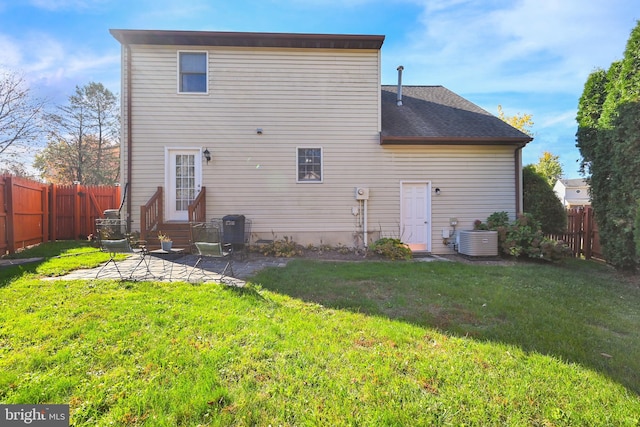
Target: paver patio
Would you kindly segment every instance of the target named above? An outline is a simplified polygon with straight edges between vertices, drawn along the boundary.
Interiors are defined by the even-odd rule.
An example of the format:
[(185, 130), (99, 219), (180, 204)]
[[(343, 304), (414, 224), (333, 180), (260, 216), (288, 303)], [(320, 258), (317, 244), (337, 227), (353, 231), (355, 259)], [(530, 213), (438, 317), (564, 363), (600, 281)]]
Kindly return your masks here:
[[(193, 267), (198, 257), (194, 255), (188, 255), (175, 259), (169, 260), (147, 254), (141, 264), (139, 255), (134, 254), (121, 261), (116, 261), (117, 267), (112, 261), (103, 269), (104, 263), (95, 268), (75, 270), (64, 276), (67, 280), (82, 279), (88, 280), (99, 279), (120, 279), (121, 275), (132, 280), (152, 280), (173, 282), (186, 281), (191, 272), (190, 282), (219, 282), (221, 277), (220, 273), (226, 265), (226, 260), (205, 258), (192, 273)], [(245, 279), (261, 269), (268, 267), (284, 267), (290, 259), (286, 258), (275, 258), (253, 257), (249, 256), (245, 259), (232, 261), (234, 274), (231, 278), (228, 274), (224, 279), (226, 283), (243, 287)]]

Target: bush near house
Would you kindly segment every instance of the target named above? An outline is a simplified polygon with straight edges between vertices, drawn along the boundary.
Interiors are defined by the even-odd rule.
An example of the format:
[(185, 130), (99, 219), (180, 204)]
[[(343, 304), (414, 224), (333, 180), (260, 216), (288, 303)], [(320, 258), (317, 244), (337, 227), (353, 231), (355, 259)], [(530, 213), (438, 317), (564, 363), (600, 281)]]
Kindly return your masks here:
[(401, 259), (408, 260), (412, 258), (412, 252), (410, 248), (399, 239), (391, 238), (381, 238), (369, 246), (369, 251), (392, 260), (399, 260)]
[(498, 240), (499, 252), (507, 256), (520, 257), (525, 257), (555, 262), (567, 257), (571, 256), (571, 249), (563, 242), (550, 239), (545, 237), (539, 222), (535, 220), (533, 216), (529, 214), (520, 215), (514, 222), (508, 224), (508, 216), (506, 212), (496, 212), (489, 216), (486, 223), (477, 220), (474, 224), (474, 229), (495, 230), (498, 232)]
[(529, 213), (539, 222), (543, 233), (548, 234), (557, 234), (562, 233), (566, 230), (567, 222), (567, 214), (565, 209), (546, 179), (535, 171), (534, 165), (530, 165), (523, 168), (523, 209), (525, 213)]

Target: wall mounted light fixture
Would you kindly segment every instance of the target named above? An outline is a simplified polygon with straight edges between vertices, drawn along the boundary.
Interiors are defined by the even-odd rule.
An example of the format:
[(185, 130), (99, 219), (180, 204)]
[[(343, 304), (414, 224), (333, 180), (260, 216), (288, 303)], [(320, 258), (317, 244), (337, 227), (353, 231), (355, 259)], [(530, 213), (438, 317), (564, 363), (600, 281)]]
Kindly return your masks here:
[(207, 163), (208, 164), (211, 159), (211, 154), (207, 147), (204, 151), (203, 154), (204, 158), (206, 159)]
[(257, 127), (256, 132), (258, 135), (262, 135), (263, 134), (263, 130), (262, 128), (258, 128)]
[(435, 193), (436, 195), (440, 195), (441, 193), (441, 192), (440, 188), (435, 188)]

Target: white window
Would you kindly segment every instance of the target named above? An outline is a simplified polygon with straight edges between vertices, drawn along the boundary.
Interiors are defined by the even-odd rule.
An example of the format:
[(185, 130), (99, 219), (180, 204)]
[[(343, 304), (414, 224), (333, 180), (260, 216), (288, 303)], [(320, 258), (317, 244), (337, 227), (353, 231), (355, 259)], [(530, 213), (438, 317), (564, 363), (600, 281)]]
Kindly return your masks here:
[(182, 51), (184, 52), (178, 52), (178, 93), (207, 93), (207, 87), (208, 78), (207, 74), (208, 64), (207, 52)]
[(297, 182), (304, 183), (317, 183), (322, 182), (323, 178), (322, 165), (322, 148), (308, 148), (297, 148)]

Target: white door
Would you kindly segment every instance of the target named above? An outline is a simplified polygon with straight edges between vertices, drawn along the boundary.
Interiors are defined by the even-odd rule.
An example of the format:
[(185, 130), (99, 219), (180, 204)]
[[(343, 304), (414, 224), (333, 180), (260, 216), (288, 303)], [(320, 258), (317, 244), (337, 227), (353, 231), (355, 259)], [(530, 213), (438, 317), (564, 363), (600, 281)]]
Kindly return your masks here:
[(170, 221), (188, 221), (188, 207), (199, 193), (201, 189), (201, 149), (167, 149), (166, 198), (166, 219)]
[(431, 215), (430, 202), (430, 184), (426, 182), (402, 182), (401, 187), (401, 238), (402, 242), (408, 244), (413, 251), (431, 251), (431, 232), (430, 219)]

